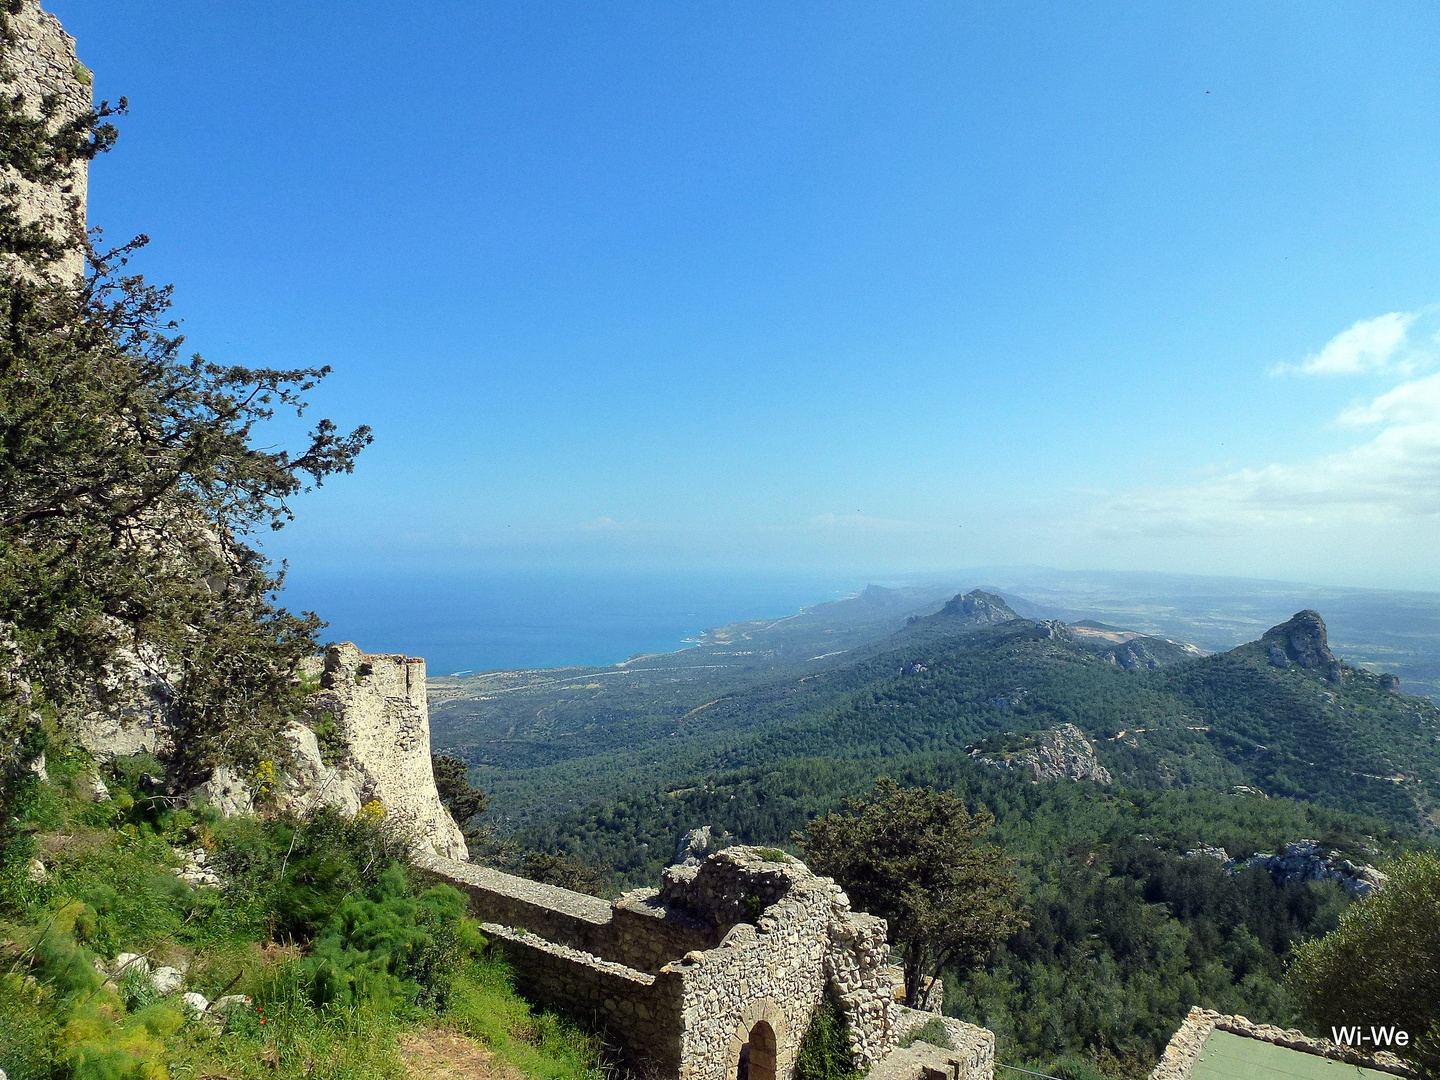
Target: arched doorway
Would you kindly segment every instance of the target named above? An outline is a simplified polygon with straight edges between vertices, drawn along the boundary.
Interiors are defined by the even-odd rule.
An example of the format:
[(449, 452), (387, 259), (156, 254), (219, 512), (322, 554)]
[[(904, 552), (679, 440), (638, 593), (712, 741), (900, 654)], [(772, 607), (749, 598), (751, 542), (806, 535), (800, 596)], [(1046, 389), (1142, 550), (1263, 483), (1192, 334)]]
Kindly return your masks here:
[(776, 1036), (770, 1024), (763, 1020), (757, 1022), (750, 1030), (747, 1041), (743, 1044), (740, 1050), (736, 1076), (737, 1080), (776, 1080)]

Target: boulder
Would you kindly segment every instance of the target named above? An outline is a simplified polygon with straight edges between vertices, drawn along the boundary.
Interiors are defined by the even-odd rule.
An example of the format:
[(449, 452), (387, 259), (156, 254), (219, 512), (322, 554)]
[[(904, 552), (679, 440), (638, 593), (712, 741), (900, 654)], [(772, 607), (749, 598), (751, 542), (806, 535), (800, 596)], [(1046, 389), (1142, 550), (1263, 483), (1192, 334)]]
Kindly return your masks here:
[(180, 990), (183, 985), (184, 977), (183, 972), (176, 968), (167, 966), (162, 966), (153, 970), (150, 975), (150, 981), (156, 992), (162, 996), (167, 996)]

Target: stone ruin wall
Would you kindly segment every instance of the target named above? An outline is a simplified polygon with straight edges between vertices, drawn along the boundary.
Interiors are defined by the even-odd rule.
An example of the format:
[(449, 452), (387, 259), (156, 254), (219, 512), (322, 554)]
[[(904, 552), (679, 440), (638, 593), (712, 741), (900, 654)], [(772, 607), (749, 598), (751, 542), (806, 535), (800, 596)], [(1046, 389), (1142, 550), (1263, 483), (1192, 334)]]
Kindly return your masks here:
[[(37, 0), (24, 0), (18, 13), (9, 17), (14, 41), (4, 57), (15, 80), (4, 87), (4, 93), (24, 95), (26, 111), (37, 117), (43, 96), (54, 94), (60, 99), (60, 117), (68, 121), (92, 109), (93, 98), (90, 72), (78, 61), (74, 39), (65, 33), (57, 17), (42, 10)], [(69, 217), (75, 214), (77, 227), (84, 229), (88, 179), (87, 163), (76, 162), (69, 177), (57, 185), (36, 184), (20, 178), (6, 168), (2, 179), (17, 184), (21, 219), (26, 223), (44, 219), (52, 220), (57, 236), (70, 233)], [(61, 276), (78, 279), (84, 271), (83, 253), (78, 247), (56, 267)]]
[(314, 734), (294, 724), (289, 734), (296, 751), (297, 770), (309, 770), (296, 789), (352, 813), (365, 803), (377, 800), (384, 808), (387, 817), (398, 822), (422, 844), (451, 859), (465, 861), (469, 855), (462, 832), (438, 798), (432, 767), (425, 660), (397, 654), (364, 654), (351, 642), (328, 647), (321, 670), (322, 691), (309, 699), (307, 711), (313, 718), (328, 712), (343, 732), (347, 752), (334, 769), (328, 769), (320, 758)]
[[(684, 1070), (685, 988), (683, 976), (671, 970), (649, 973), (547, 940), (535, 934), (492, 923), (481, 924), (487, 935), (503, 942), (505, 955), (516, 975), (518, 986), (528, 998), (603, 1027), (632, 1068), (645, 1075), (671, 1077), (693, 1074)], [(723, 1080), (733, 1080), (733, 1069)]]
[[(423, 870), (465, 891), (487, 934), (501, 941), (524, 993), (605, 1026), (630, 1062), (653, 1074), (692, 1080), (733, 1080), (741, 1050), (762, 1020), (774, 1032), (774, 1076), (787, 1080), (814, 1013), (827, 994), (838, 1004), (849, 1026), (855, 1065), (867, 1070), (887, 1057), (911, 1024), (896, 1001), (884, 920), (850, 910), (847, 897), (832, 880), (814, 875), (798, 859), (735, 846), (712, 855), (699, 865), (668, 867), (662, 889), (629, 892), (613, 903), (437, 857), (420, 860)], [(971, 1078), (988, 1078), (994, 1037), (974, 1028)]]
[(1170, 1041), (1160, 1061), (1150, 1075), (1149, 1080), (1188, 1080), (1204, 1046), (1213, 1031), (1219, 1030), (1361, 1068), (1365, 1068), (1419, 1080), (1421, 1074), (1407, 1062), (1391, 1052), (1339, 1045), (1329, 1040), (1313, 1038), (1295, 1029), (1284, 1029), (1271, 1025), (1256, 1024), (1242, 1015), (1228, 1015), (1194, 1005)]
[[(321, 681), (321, 690), (307, 699), (307, 724), (292, 721), (284, 732), (292, 752), (274, 796), (277, 807), (304, 813), (323, 804), (351, 817), (372, 801), (383, 808), (386, 818), (397, 823), (414, 839), (418, 853), (436, 853), (461, 863), (469, 858), (463, 834), (439, 799), (432, 769), (424, 660), (396, 654), (365, 654), (351, 643), (329, 646), (324, 657), (310, 660), (301, 673)], [(227, 815), (253, 812), (256, 803), (248, 781), (227, 767), (221, 765), (195, 793)], [(331, 765), (325, 762), (314, 728), (326, 715), (334, 723), (344, 743), (344, 751)], [(104, 748), (90, 747), (97, 757), (104, 757)]]

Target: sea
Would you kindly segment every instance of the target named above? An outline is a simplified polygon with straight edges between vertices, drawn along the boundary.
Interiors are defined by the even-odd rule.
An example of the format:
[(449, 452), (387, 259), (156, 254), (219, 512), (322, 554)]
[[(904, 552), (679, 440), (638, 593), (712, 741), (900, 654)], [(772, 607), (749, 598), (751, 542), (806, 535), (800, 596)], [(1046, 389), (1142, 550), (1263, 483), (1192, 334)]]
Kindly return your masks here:
[(672, 651), (692, 645), (704, 630), (745, 620), (782, 617), (808, 606), (853, 595), (866, 585), (865, 579), (801, 574), (486, 571), (388, 573), (372, 571), (341, 573), (291, 572), (281, 602), (292, 611), (313, 610), (328, 622), (322, 641), (352, 641), (365, 651), (425, 657), (431, 675), (575, 665), (609, 666), (641, 653)]

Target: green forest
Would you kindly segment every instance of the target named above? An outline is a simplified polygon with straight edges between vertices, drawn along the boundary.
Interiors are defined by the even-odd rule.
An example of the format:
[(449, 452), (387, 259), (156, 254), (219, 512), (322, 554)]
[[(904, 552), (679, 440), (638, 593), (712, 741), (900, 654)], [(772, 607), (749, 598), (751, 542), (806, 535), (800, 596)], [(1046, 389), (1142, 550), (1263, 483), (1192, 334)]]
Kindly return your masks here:
[[(1003, 1061), (1056, 1075), (1138, 1077), (1147, 1074), (1186, 1011), (1196, 1004), (1290, 1027), (1304, 1021), (1285, 972), (1296, 945), (1334, 929), (1354, 898), (1335, 880), (1283, 881), (1247, 859), (1310, 838), (1338, 860), (1371, 865), (1431, 843), (1440, 713), (1430, 701), (1394, 694), (1380, 676), (1349, 667), (1334, 682), (1319, 671), (1270, 663), (1271, 637), (1224, 654), (1195, 658), (1170, 653), (1168, 662), (1127, 671), (1056, 625), (1012, 618), (994, 625), (908, 629), (827, 671), (752, 688), (709, 710), (711, 732), (527, 771), (531, 783), (555, 779), (606, 793), (582, 808), (536, 816), (512, 832), (518, 844), (609, 870), (611, 888), (653, 882), (685, 830), (708, 824), (735, 842), (788, 845), (813, 817), (835, 810), (881, 778), (958, 794), (973, 811), (993, 813), (997, 823), (984, 840), (1015, 857), (1027, 923), (977, 967), (947, 972), (946, 1011), (996, 1031)], [(1026, 773), (995, 768), (971, 755), (981, 745), (1027, 745), (1027, 735), (1072, 722), (1085, 732), (1117, 782), (1033, 782)], [(503, 823), (503, 795), (490, 817)]]

